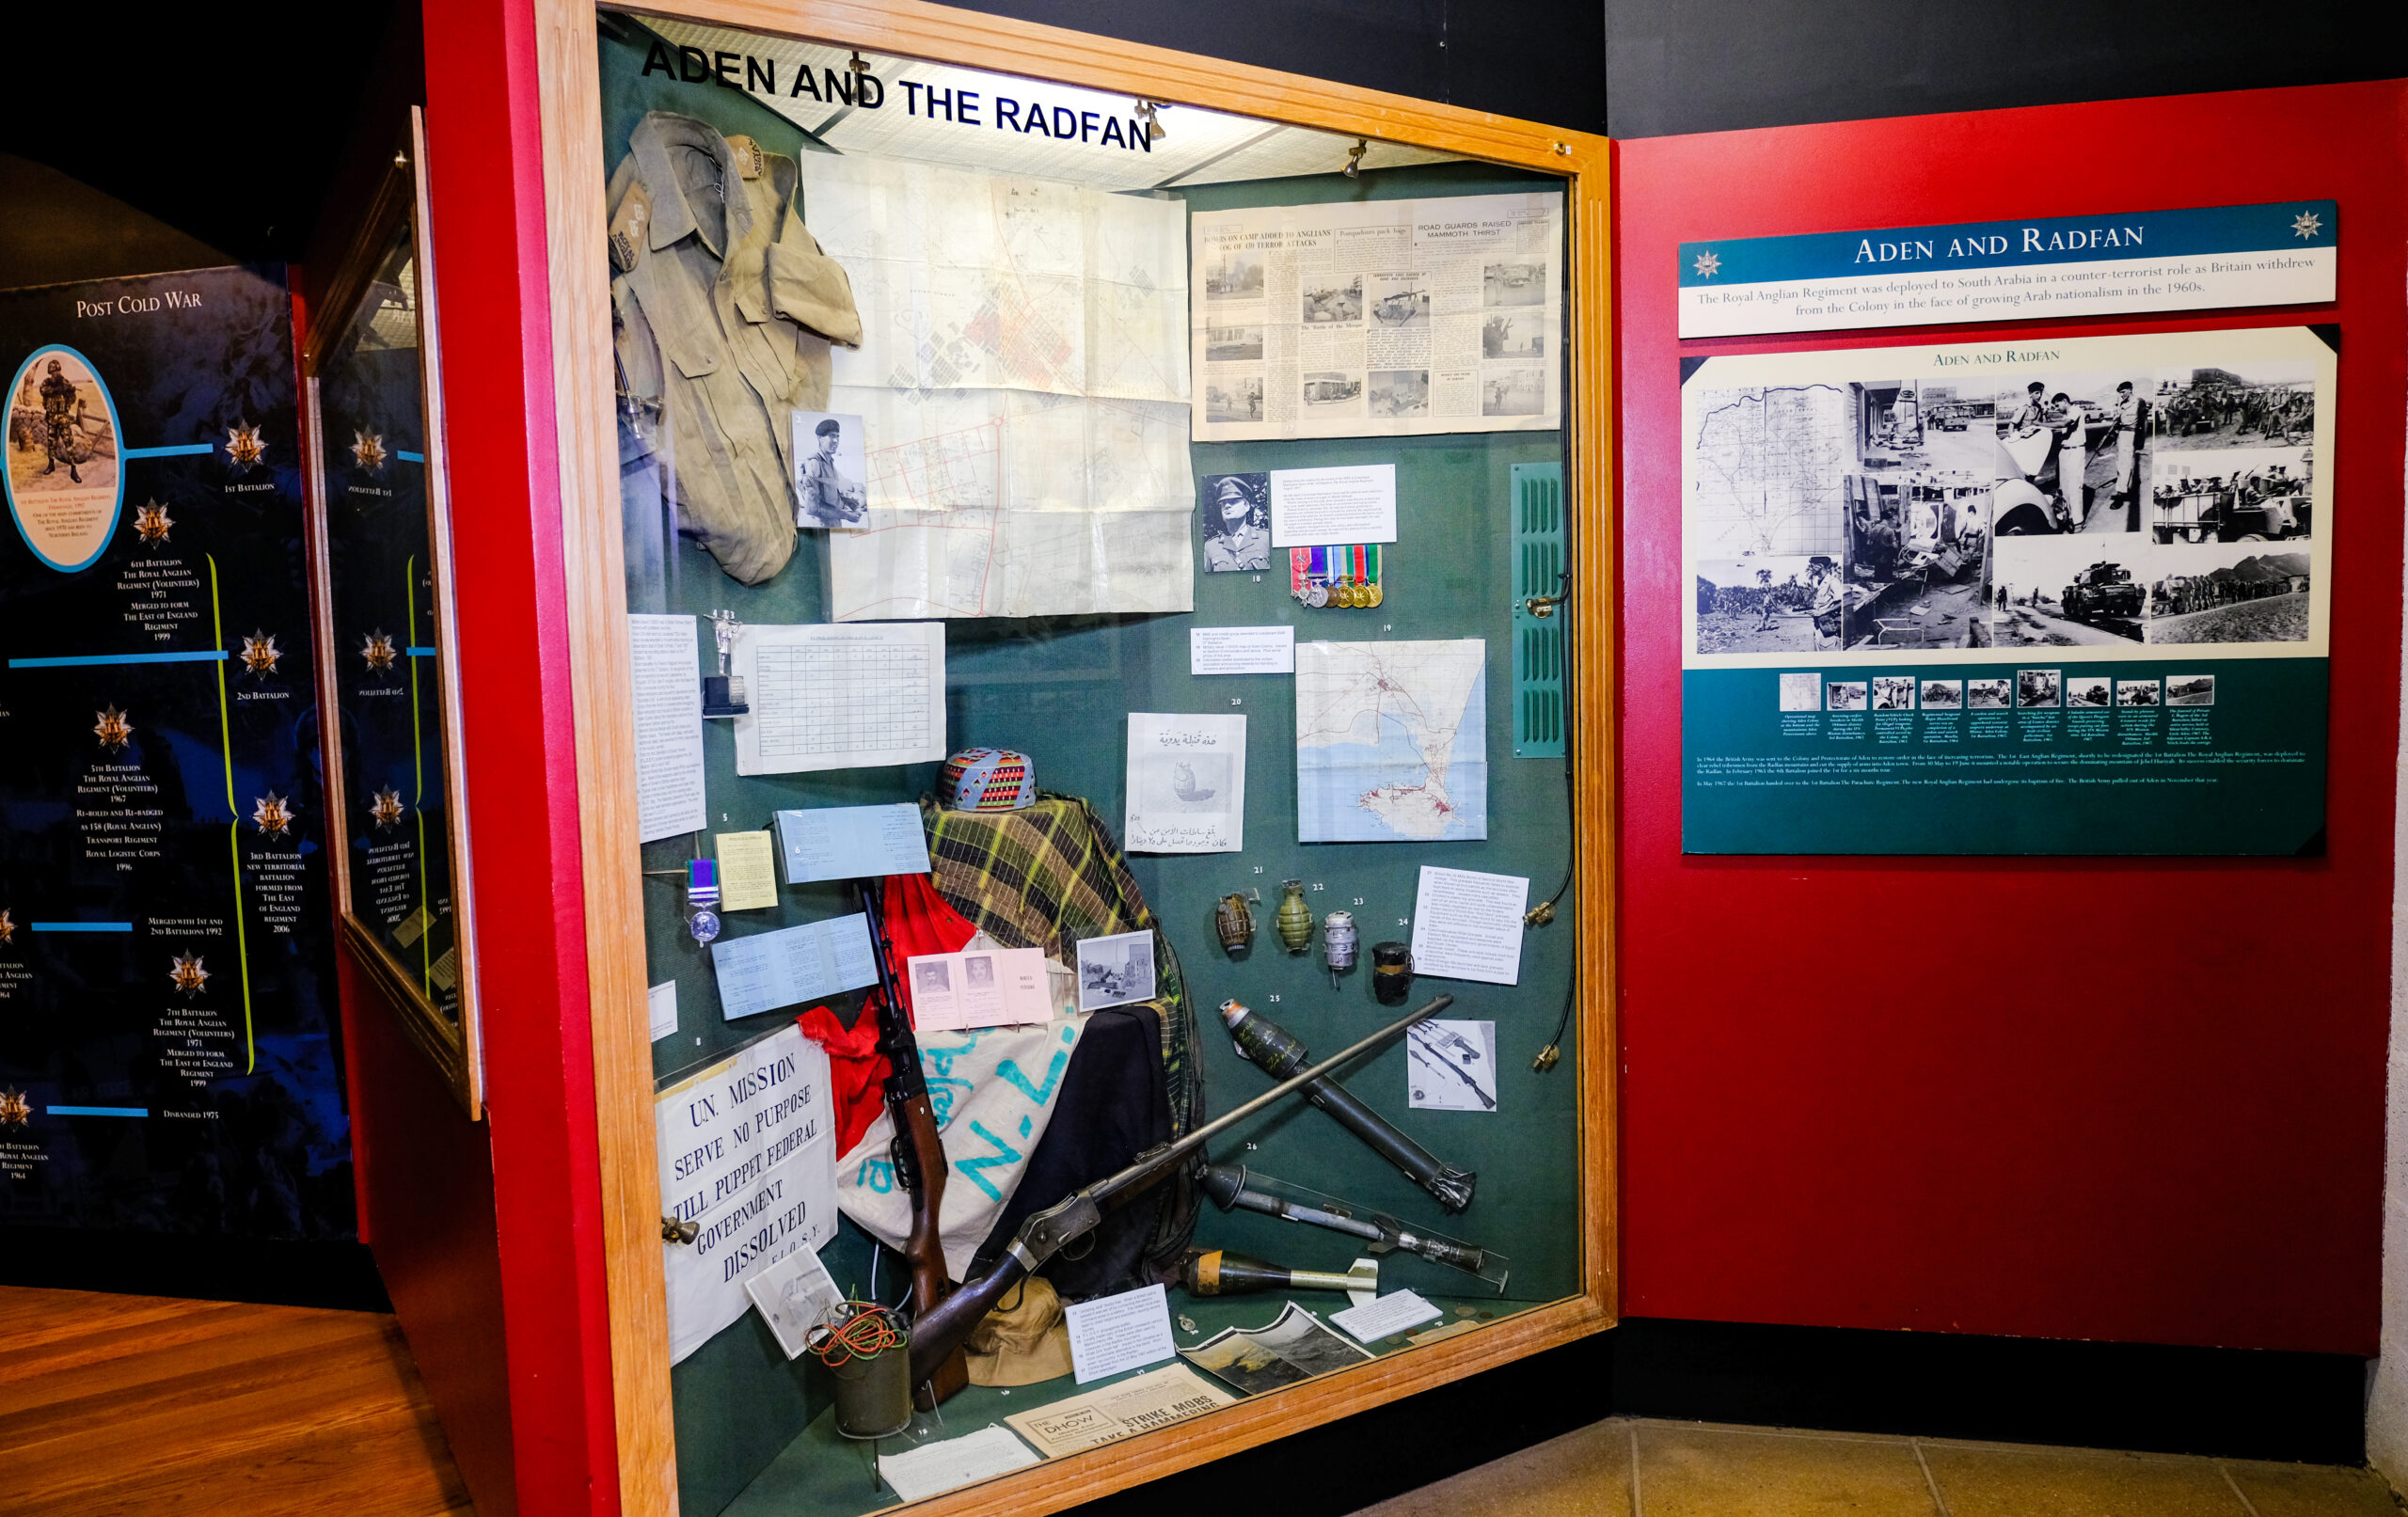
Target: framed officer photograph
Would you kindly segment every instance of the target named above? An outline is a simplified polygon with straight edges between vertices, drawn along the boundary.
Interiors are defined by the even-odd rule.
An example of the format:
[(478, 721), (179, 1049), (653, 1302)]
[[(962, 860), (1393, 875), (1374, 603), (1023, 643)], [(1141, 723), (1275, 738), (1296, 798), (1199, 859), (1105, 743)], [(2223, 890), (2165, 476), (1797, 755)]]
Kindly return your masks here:
[(798, 528), (859, 529), (866, 527), (868, 499), (865, 430), (863, 417), (797, 409), (791, 415)]
[(326, 803), (337, 921), (344, 942), (473, 1118), (481, 1110), (481, 1060), (456, 673), (460, 659), (452, 607), (452, 552), (428, 248), (422, 122), (416, 110), (302, 347), (304, 429), (316, 444), (307, 476), (319, 647), (319, 700)]

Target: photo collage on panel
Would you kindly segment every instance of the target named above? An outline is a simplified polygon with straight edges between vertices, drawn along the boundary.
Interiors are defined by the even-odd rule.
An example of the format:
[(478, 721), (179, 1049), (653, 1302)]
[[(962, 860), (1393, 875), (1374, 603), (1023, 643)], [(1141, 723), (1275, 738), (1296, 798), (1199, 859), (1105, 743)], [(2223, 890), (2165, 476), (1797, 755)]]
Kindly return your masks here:
[[(1695, 602), (1695, 655), (1830, 654), (2296, 641), (2308, 638), (2317, 388), (2313, 365), (2301, 359), (2072, 371), (1994, 381), (1845, 377), (1849, 355), (1830, 354), (1829, 382), (1703, 389), (1691, 400), (1685, 526)], [(1966, 709), (2030, 703), (2003, 689), (1907, 689), (1885, 703), (1880, 687), (1836, 680), (1822, 691), (1826, 709)], [(2170, 689), (2133, 687), (2072, 692), (2101, 705), (2178, 704)], [(2212, 677), (2200, 675), (2198, 703), (2211, 700)]]

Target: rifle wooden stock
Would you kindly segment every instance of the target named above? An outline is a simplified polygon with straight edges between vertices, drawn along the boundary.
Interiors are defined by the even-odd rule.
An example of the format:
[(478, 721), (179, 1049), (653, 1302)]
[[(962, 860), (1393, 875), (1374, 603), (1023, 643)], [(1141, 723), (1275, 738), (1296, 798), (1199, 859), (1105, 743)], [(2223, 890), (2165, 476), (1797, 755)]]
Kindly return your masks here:
[[(942, 1243), (941, 1212), (949, 1169), (920, 1066), (916, 1040), (892, 964), (892, 950), (873, 883), (863, 880), (859, 887), (879, 987), (879, 1049), (888, 1058), (891, 1072), (884, 1087), (885, 1104), (895, 1129), (895, 1168), (911, 1202), (911, 1224), (903, 1251), (911, 1274), (911, 1301), (915, 1324), (936, 1313), (954, 1289)], [(924, 1409), (931, 1408), (967, 1385), (967, 1363), (957, 1335), (950, 1353), (934, 1358), (924, 1368), (917, 1350), (918, 1335), (915, 1329), (912, 1372), (915, 1398)]]

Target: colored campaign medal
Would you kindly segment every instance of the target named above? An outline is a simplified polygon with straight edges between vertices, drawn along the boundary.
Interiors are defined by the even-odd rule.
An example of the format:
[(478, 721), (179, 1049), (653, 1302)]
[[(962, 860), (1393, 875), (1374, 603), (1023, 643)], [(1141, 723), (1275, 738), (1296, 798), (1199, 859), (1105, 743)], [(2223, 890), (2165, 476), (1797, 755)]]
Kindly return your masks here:
[(689, 924), (690, 933), (699, 944), (708, 944), (721, 933), (721, 920), (714, 909), (720, 902), (720, 890), (717, 882), (715, 860), (696, 859), (690, 861), (689, 869), (688, 903), (691, 912)]

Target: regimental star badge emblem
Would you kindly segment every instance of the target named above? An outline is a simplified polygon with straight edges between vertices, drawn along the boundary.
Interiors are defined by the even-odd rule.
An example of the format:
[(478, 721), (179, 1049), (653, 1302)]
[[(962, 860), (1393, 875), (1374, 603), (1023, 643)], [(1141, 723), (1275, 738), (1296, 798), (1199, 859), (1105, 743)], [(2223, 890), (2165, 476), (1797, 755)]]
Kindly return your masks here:
[(243, 638), (240, 657), (246, 671), (252, 674), (265, 675), (274, 673), (282, 655), (273, 635), (260, 631)]
[(267, 446), (260, 435), (260, 429), (253, 425), (239, 423), (230, 430), (226, 451), (230, 462), (238, 466), (247, 467), (261, 464)]
[(388, 829), (397, 825), (403, 816), (404, 808), (395, 789), (388, 788), (377, 791), (371, 808), (372, 816), (379, 829)]
[(352, 450), (356, 465), (363, 469), (381, 469), (387, 462), (388, 455), (381, 435), (356, 428)]
[(2299, 213), (2291, 222), (2292, 231), (2303, 240), (2314, 239), (2321, 229), (2321, 216), (2312, 212)]
[(33, 1109), (24, 1093), (13, 1088), (0, 1089), (0, 1128), (24, 1128), (28, 1124)]
[(375, 672), (383, 672), (389, 670), (396, 661), (397, 651), (390, 637), (379, 631), (369, 634), (364, 640), (362, 655), (370, 670)]
[(296, 808), (292, 801), (271, 793), (256, 800), (252, 818), (263, 835), (271, 838), (283, 836), (293, 822)]
[(146, 544), (165, 543), (168, 540), (170, 529), (175, 524), (165, 507), (153, 501), (137, 508), (136, 527), (140, 540)]
[(1711, 277), (1718, 274), (1720, 266), (1719, 256), (1710, 251), (1699, 254), (1694, 261), (1695, 272), (1701, 277)]
[(134, 728), (126, 714), (112, 706), (96, 713), (98, 719), (93, 730), (103, 748), (121, 749), (129, 742)]
[(193, 953), (175, 956), (170, 972), (170, 977), (176, 990), (188, 998), (204, 991), (206, 982), (212, 975), (204, 969), (201, 956)]
[(12, 942), (15, 925), (8, 909), (0, 909), (0, 945), (7, 945)]

